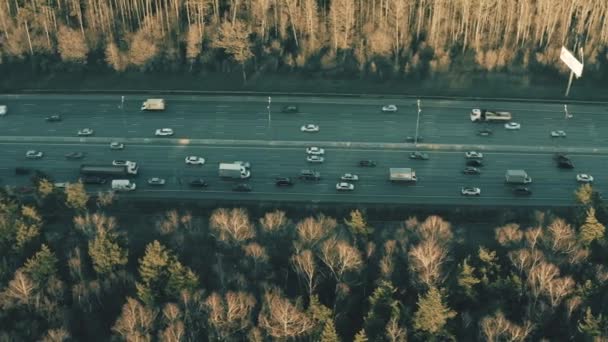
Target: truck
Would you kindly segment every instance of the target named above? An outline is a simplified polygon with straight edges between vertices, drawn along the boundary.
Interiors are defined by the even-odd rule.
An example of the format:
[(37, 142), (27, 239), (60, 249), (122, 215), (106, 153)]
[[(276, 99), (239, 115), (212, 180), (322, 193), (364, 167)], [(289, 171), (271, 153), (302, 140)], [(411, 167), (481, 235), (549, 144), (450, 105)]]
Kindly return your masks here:
[(470, 116), (472, 122), (506, 122), (511, 120), (512, 116), (510, 112), (502, 111), (492, 111), (484, 109), (472, 109)]
[(144, 111), (161, 111), (165, 110), (165, 101), (164, 99), (160, 99), (156, 98), (158, 99), (148, 99), (142, 103), (141, 110)]
[(219, 163), (219, 175), (221, 178), (234, 179), (245, 179), (250, 178), (251, 174), (250, 169), (245, 165), (248, 163), (240, 162), (234, 162), (230, 163)]
[(81, 165), (80, 169), (80, 173), (84, 175), (114, 177), (123, 177), (136, 176), (138, 173), (138, 167), (136, 163), (129, 163), (131, 164), (117, 166), (113, 165), (95, 165), (85, 164)]
[(389, 171), (390, 177), (389, 175), (389, 180), (392, 182), (416, 182), (417, 178), (415, 170), (411, 168), (390, 168)]
[(505, 176), (505, 182), (509, 184), (528, 184), (532, 182), (532, 180), (528, 175), (525, 170), (507, 170)]
[(111, 186), (112, 190), (117, 191), (134, 191), (136, 188), (136, 184), (133, 182), (127, 179), (117, 179), (112, 181)]

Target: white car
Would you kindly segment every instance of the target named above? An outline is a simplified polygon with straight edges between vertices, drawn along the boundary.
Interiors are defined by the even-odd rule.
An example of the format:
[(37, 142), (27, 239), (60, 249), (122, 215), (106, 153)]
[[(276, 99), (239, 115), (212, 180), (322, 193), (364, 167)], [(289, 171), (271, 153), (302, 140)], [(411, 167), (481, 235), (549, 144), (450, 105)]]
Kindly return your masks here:
[(117, 166), (126, 166), (136, 164), (136, 163), (131, 161), (125, 160), (113, 160), (112, 163), (112, 165)]
[(473, 151), (467, 151), (469, 152), (465, 152), (465, 157), (469, 159), (481, 159), (483, 158), (483, 154), (479, 152)]
[(506, 123), (504, 127), (509, 130), (518, 130), (522, 127), (521, 126), (519, 123), (515, 122), (508, 122), (510, 123)]
[(323, 163), (324, 161), (324, 157), (316, 155), (308, 155), (307, 157), (307, 161), (311, 163)]
[(388, 104), (390, 105), (386, 105), (382, 106), (382, 112), (397, 112), (398, 108), (397, 106), (393, 104)]
[(84, 129), (79, 130), (77, 134), (79, 135), (77, 136), (89, 136), (93, 135), (94, 132), (93, 129), (88, 128), (84, 128)]
[(592, 183), (594, 180), (593, 176), (592, 176), (588, 174), (578, 174), (576, 175), (576, 179), (578, 182), (585, 183)]
[(67, 187), (68, 183), (66, 182), (61, 182), (57, 183), (53, 183), (53, 186), (56, 188), (63, 189)]
[(478, 196), (482, 193), (481, 192), (480, 188), (474, 187), (464, 187), (462, 188), (461, 189), (461, 194), (464, 196)]
[(155, 133), (156, 136), (172, 136), (174, 133), (172, 129), (170, 128), (162, 128), (156, 130)]
[(7, 114), (7, 106), (5, 105), (0, 105), (0, 116), (3, 116)]
[(345, 182), (341, 182), (336, 184), (336, 190), (341, 191), (353, 191), (355, 187), (354, 184)]
[(149, 178), (147, 182), (148, 182), (149, 185), (164, 185), (165, 183), (165, 179), (156, 177), (152, 177), (154, 178)]
[(323, 155), (325, 151), (324, 150), (323, 148), (315, 147), (309, 147), (306, 149), (306, 153), (310, 155)]
[(25, 156), (29, 159), (39, 159), (43, 157), (43, 152), (38, 151), (34, 150), (30, 150), (26, 152)]
[(124, 145), (123, 143), (115, 142), (111, 142), (110, 147), (111, 150), (120, 150), (124, 149)]
[(319, 126), (317, 125), (312, 124), (309, 124), (301, 126), (301, 131), (304, 132), (319, 132)]
[(358, 181), (359, 177), (357, 175), (348, 173), (346, 173), (342, 175), (340, 179), (344, 181)]
[(203, 157), (193, 156), (187, 156), (185, 159), (185, 163), (189, 165), (203, 165), (205, 164), (205, 160)]
[(566, 132), (562, 130), (558, 130), (556, 131), (551, 131), (550, 136), (553, 137), (566, 137)]

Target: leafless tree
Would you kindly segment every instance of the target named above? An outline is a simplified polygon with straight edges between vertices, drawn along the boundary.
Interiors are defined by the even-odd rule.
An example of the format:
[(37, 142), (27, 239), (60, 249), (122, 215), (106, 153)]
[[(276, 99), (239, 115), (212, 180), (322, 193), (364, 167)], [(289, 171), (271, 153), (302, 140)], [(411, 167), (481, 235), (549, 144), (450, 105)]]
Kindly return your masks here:
[(426, 287), (430, 287), (440, 284), (443, 280), (443, 276), (441, 268), (447, 257), (447, 251), (434, 240), (424, 240), (417, 245), (411, 248), (408, 254), (410, 261), (410, 266), (418, 281)]
[(297, 254), (292, 257), (292, 263), (298, 274), (302, 279), (307, 286), (309, 299), (313, 294), (317, 285), (317, 274), (316, 265), (313, 253), (309, 250), (304, 250), (298, 254)]
[(533, 326), (529, 321), (525, 321), (523, 325), (521, 326), (515, 324), (506, 319), (503, 313), (499, 311), (493, 315), (484, 317), (481, 322), (480, 327), (481, 333), (486, 341), (500, 341), (504, 340), (516, 342), (517, 341), (524, 341), (533, 330)]
[(288, 222), (288, 219), (284, 211), (277, 210), (272, 212), (267, 212), (259, 221), (260, 225), (264, 232), (270, 233), (274, 233), (280, 230), (284, 229)]
[(276, 290), (270, 290), (264, 296), (264, 301), (263, 306), (258, 318), (259, 326), (270, 336), (277, 339), (291, 339), (303, 336), (310, 332), (314, 325), (313, 321), (299, 308), (293, 304), (286, 298), (282, 297)]
[(241, 208), (235, 208), (231, 210), (220, 208), (213, 212), (210, 219), (210, 226), (217, 239), (225, 243), (232, 244), (240, 244), (255, 237), (255, 232), (252, 224), (249, 219), (247, 212)]
[(347, 243), (348, 242), (338, 240), (332, 237), (323, 242), (320, 249), (319, 256), (321, 260), (329, 269), (335, 277), (337, 281), (341, 281), (346, 272), (357, 271), (362, 267), (362, 259), (359, 251)]
[(255, 299), (252, 295), (242, 292), (228, 292), (223, 299), (219, 294), (215, 293), (208, 297), (206, 301), (207, 310), (209, 314), (208, 319), (209, 323), (214, 329), (217, 334), (217, 338), (223, 340), (239, 332), (245, 331), (252, 324), (251, 319), (251, 314), (256, 303)]
[(135, 299), (129, 297), (123, 306), (121, 314), (112, 328), (113, 331), (126, 340), (139, 341), (150, 341), (154, 322), (156, 318), (157, 313), (151, 309), (144, 306)]
[(520, 229), (519, 224), (512, 223), (495, 229), (495, 237), (499, 244), (505, 246), (514, 244), (518, 244), (522, 241), (524, 234)]

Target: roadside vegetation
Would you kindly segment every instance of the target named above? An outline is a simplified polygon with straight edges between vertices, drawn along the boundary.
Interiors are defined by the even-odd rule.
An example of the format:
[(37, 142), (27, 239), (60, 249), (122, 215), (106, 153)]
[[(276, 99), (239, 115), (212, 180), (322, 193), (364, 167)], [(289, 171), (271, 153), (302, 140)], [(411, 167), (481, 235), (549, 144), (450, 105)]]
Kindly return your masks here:
[(120, 198), (108, 192), (89, 197), (78, 183), (59, 190), (43, 178), (37, 180), (36, 190), (26, 202), (4, 190), (0, 199), (0, 340), (21, 341), (105, 341), (113, 339), (135, 341), (274, 341), (402, 341), (487, 340), (491, 341), (558, 340), (602, 341), (608, 338), (608, 257), (605, 227), (608, 211), (599, 194), (586, 184), (575, 192), (578, 204), (567, 219), (551, 213), (537, 211), (515, 217), (509, 214), (486, 217), (483, 226), (472, 224), (470, 214), (464, 222), (449, 222), (437, 215), (404, 217), (394, 221), (383, 221), (381, 212), (374, 217), (357, 208), (342, 217), (331, 217), (319, 212), (309, 215), (270, 209), (255, 217), (243, 208), (219, 208), (204, 212), (192, 212), (183, 208), (155, 211), (147, 210), (136, 216), (124, 211)]
[[(568, 70), (559, 59), (560, 47), (565, 44), (572, 49), (577, 42), (585, 51), (585, 79), (592, 82), (606, 79), (608, 33), (605, 29), (608, 8), (596, 0), (554, 1), (515, 1), (373, 0), (367, 1), (331, 0), (186, 0), (153, 1), (149, 0), (86, 0), (28, 1), (6, 1), (0, 12), (0, 68), (10, 77), (3, 79), (3, 87), (10, 90), (21, 87), (80, 88), (83, 82), (93, 88), (100, 88), (90, 79), (101, 78), (106, 87), (168, 89), (201, 88), (200, 81), (208, 81), (214, 87), (238, 89), (245, 82), (271, 87), (264, 80), (265, 76), (278, 74), (290, 76), (291, 86), (279, 85), (276, 89), (319, 91), (319, 82), (312, 82), (306, 90), (301, 83), (311, 78), (338, 79), (359, 79), (361, 84), (377, 81), (409, 82), (420, 88), (419, 80), (430, 81), (425, 87), (441, 87), (441, 91), (469, 88), (484, 92), (486, 82), (500, 96), (524, 87), (539, 86), (540, 95), (544, 95), (542, 86), (550, 86), (554, 97), (563, 93), (547, 81), (559, 77), (565, 82)], [(394, 87), (360, 86), (359, 92), (395, 91)], [(321, 83), (323, 90), (353, 91), (328, 83)], [(151, 73), (163, 73), (153, 82), (149, 82)], [(238, 74), (238, 78), (226, 79), (225, 74)], [(111, 75), (118, 77), (106, 80)]]

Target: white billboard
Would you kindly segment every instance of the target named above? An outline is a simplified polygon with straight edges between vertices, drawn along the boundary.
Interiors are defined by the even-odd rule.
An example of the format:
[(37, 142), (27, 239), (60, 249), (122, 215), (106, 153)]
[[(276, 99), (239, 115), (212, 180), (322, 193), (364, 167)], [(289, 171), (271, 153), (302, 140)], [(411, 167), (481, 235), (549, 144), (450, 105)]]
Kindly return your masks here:
[(576, 76), (578, 78), (582, 76), (583, 66), (583, 64), (579, 61), (576, 58), (571, 52), (564, 47), (562, 47), (560, 55), (560, 59), (567, 65)]

